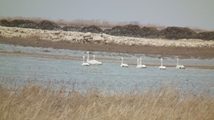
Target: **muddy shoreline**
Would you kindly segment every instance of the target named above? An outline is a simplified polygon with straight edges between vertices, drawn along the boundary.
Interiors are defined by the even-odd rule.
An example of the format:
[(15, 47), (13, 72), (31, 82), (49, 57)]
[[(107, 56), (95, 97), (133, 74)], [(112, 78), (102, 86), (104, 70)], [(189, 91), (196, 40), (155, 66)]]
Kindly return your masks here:
[(84, 43), (86, 44), (80, 43), (72, 43), (68, 41), (59, 41), (55, 42), (46, 40), (33, 39), (15, 38), (6, 38), (0, 37), (0, 43), (5, 44), (9, 44), (25, 46), (40, 47), (47, 48), (49, 47), (57, 49), (64, 49), (75, 50), (92, 51), (111, 52), (123, 53), (134, 54), (144, 54), (148, 56), (152, 56), (165, 57), (173, 57), (177, 56), (181, 58), (190, 58), (209, 59), (213, 59), (214, 57), (214, 48), (210, 47), (169, 47), (149, 46), (145, 46), (133, 45), (129, 46), (125, 45), (109, 44), (98, 44), (90, 43), (92, 44)]

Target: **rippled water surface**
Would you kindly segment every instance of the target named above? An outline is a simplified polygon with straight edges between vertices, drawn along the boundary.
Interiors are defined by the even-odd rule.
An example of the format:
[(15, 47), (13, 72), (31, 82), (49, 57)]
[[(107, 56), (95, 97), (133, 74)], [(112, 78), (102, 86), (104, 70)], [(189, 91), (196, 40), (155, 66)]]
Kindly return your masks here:
[[(19, 84), (23, 84), (25, 80), (30, 79), (36, 79), (42, 82), (51, 81), (57, 85), (66, 85), (69, 89), (75, 82), (76, 89), (86, 89), (94, 86), (98, 87), (103, 88), (108, 91), (131, 91), (134, 87), (138, 87), (140, 90), (144, 90), (148, 89), (152, 86), (157, 88), (164, 84), (174, 83), (174, 84), (178, 85), (180, 89), (186, 89), (194, 88), (195, 91), (199, 91), (210, 86), (210, 90), (213, 91), (214, 79), (214, 70), (210, 69), (200, 69), (188, 68), (183, 70), (173, 67), (169, 67), (165, 70), (159, 70), (157, 66), (149, 66), (145, 69), (138, 69), (134, 66), (130, 66), (127, 68), (123, 68), (119, 66), (119, 61), (115, 62), (109, 61), (103, 61), (103, 65), (85, 67), (81, 66), (82, 60), (69, 60), (63, 59), (45, 58), (31, 57), (22, 55), (20, 56), (6, 55), (0, 53), (0, 82), (2, 82), (9, 78), (15, 81)], [(85, 51), (58, 50), (50, 48), (40, 48), (26, 47), (16, 46), (10, 45), (0, 44), (0, 50), (5, 51), (12, 52), (16, 51), (25, 52), (35, 53), (50, 54), (65, 55), (74, 56), (80, 56), (85, 55)], [(119, 59), (122, 55), (128, 61), (135, 61), (138, 56), (143, 56), (144, 63), (159, 63), (159, 59), (155, 58), (147, 57), (143, 55), (134, 55), (114, 53), (94, 52), (98, 57), (115, 58)], [(214, 66), (213, 60), (187, 59), (181, 59), (182, 63), (185, 64), (209, 65)], [(175, 60), (171, 58), (167, 58), (164, 60), (170, 64), (174, 64)]]

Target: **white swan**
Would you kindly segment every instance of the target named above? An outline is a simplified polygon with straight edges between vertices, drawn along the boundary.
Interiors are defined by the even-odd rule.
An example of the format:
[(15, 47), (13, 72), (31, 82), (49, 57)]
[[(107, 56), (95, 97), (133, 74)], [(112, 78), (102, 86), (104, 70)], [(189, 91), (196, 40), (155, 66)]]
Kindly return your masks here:
[(142, 58), (140, 56), (140, 59), (137, 59), (137, 64), (136, 68), (146, 68), (146, 65), (142, 65)]
[(121, 57), (121, 63), (120, 67), (128, 67), (128, 64), (123, 63), (123, 57)]
[(103, 63), (101, 62), (100, 62), (96, 60), (95, 61), (95, 56), (93, 56), (94, 58), (94, 60), (89, 60), (89, 52), (87, 52), (88, 56), (87, 54), (87, 63), (91, 64), (92, 65), (101, 65)]
[(89, 66), (89, 63), (86, 63), (85, 60), (85, 56), (83, 56), (83, 61), (82, 66)]
[(136, 68), (140, 68), (139, 63), (139, 59), (137, 59), (137, 64)]
[(185, 69), (184, 65), (179, 65), (179, 59), (177, 57), (177, 63), (176, 68), (181, 69)]
[(163, 59), (161, 57), (160, 61), (161, 59), (161, 66), (158, 68), (161, 69), (165, 70), (166, 68), (167, 67), (163, 66)]

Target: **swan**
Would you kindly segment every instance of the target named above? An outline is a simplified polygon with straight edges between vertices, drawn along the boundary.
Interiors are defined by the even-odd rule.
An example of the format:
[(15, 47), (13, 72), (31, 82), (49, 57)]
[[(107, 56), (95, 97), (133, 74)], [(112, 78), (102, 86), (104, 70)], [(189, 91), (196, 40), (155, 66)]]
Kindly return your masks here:
[(83, 61), (82, 66), (89, 66), (89, 63), (86, 63), (85, 60), (85, 56), (83, 56)]
[(92, 65), (101, 65), (103, 63), (101, 62), (100, 62), (96, 60), (95, 59), (95, 55), (93, 56), (94, 58), (93, 60), (89, 60), (89, 52), (87, 52), (88, 56), (87, 54), (87, 63), (88, 63)]
[(160, 61), (161, 59), (161, 66), (158, 68), (161, 69), (165, 70), (166, 68), (167, 67), (163, 66), (163, 59), (161, 57)]
[(121, 57), (121, 63), (120, 67), (128, 67), (128, 64), (123, 63), (123, 57)]
[(95, 59), (95, 55), (93, 55), (93, 60), (91, 61), (95, 61), (98, 65), (100, 65), (102, 64), (103, 63), (96, 60)]
[(137, 59), (137, 64), (136, 68), (140, 68), (139, 63), (139, 59)]
[(137, 58), (137, 64), (136, 68), (146, 68), (146, 65), (142, 65), (142, 59), (141, 56), (138, 60)]
[(184, 65), (179, 65), (179, 59), (177, 57), (177, 63), (176, 68), (181, 69), (185, 69)]

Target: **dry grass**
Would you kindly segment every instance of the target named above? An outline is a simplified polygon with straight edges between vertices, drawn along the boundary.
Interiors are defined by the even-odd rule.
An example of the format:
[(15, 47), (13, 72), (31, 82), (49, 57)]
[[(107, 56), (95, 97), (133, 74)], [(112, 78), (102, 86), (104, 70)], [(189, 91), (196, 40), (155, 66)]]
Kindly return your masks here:
[[(167, 26), (160, 25), (156, 24), (143, 24), (138, 21), (133, 21), (129, 22), (125, 21), (121, 22), (113, 22), (105, 20), (88, 20), (78, 19), (70, 21), (64, 20), (65, 19), (53, 20), (45, 18), (45, 20), (53, 21), (54, 22), (61, 26), (89, 26), (94, 25), (99, 27), (104, 30), (105, 29), (110, 29), (116, 26), (124, 26), (130, 24), (137, 25), (141, 27), (145, 27), (143, 26), (150, 27), (154, 27), (158, 29), (158, 30), (162, 30), (166, 28)], [(15, 20), (30, 20), (35, 22), (38, 23), (44, 20), (44, 18), (36, 17), (29, 18), (23, 17), (1, 17), (0, 15), (0, 20), (2, 19), (6, 19), (10, 21)], [(191, 29), (198, 33), (200, 32), (204, 32), (209, 31), (204, 29), (196, 27), (190, 27), (190, 29)]]
[[(147, 26), (148, 27), (155, 27), (159, 30), (161, 30), (167, 27), (165, 26), (164, 26), (153, 24), (141, 24), (140, 22), (136, 21), (126, 22), (128, 21), (118, 22), (113, 22), (105, 20), (88, 20), (78, 19), (70, 21), (69, 21), (62, 19), (57, 20), (45, 19), (46, 20), (52, 21), (56, 23), (61, 26), (79, 26), (77, 27), (85, 26), (83, 27), (87, 26), (91, 26), (94, 25), (99, 27), (104, 30), (105, 29), (110, 29), (116, 26), (124, 26), (130, 24), (137, 25), (141, 27)], [(30, 18), (20, 17), (0, 17), (0, 21), (2, 19), (10, 20), (8, 21), (17, 20), (30, 20), (34, 22), (38, 23), (44, 20), (44, 18), (35, 17), (34, 19), (34, 17)]]
[[(9, 21), (16, 20), (30, 20), (34, 22), (38, 23), (44, 20), (43, 18), (35, 17), (30, 18), (20, 17), (1, 17), (0, 15), (0, 20), (3, 19), (5, 19)], [(51, 21), (51, 20), (50, 19), (50, 21)]]
[(29, 84), (21, 87), (10, 89), (3, 87), (6, 85), (0, 84), (0, 120), (26, 120), (30, 119), (35, 120), (101, 120), (165, 120), (214, 120), (214, 98), (204, 93), (196, 95), (189, 93), (181, 95), (178, 90), (174, 87), (165, 86), (158, 90), (154, 90), (152, 89), (146, 92), (139, 92), (134, 90), (128, 93), (119, 92), (113, 93), (115, 94), (100, 92), (95, 89), (89, 90), (86, 92), (82, 92), (73, 90), (66, 92), (65, 86), (58, 90), (53, 90), (48, 84), (45, 88), (34, 84)]

